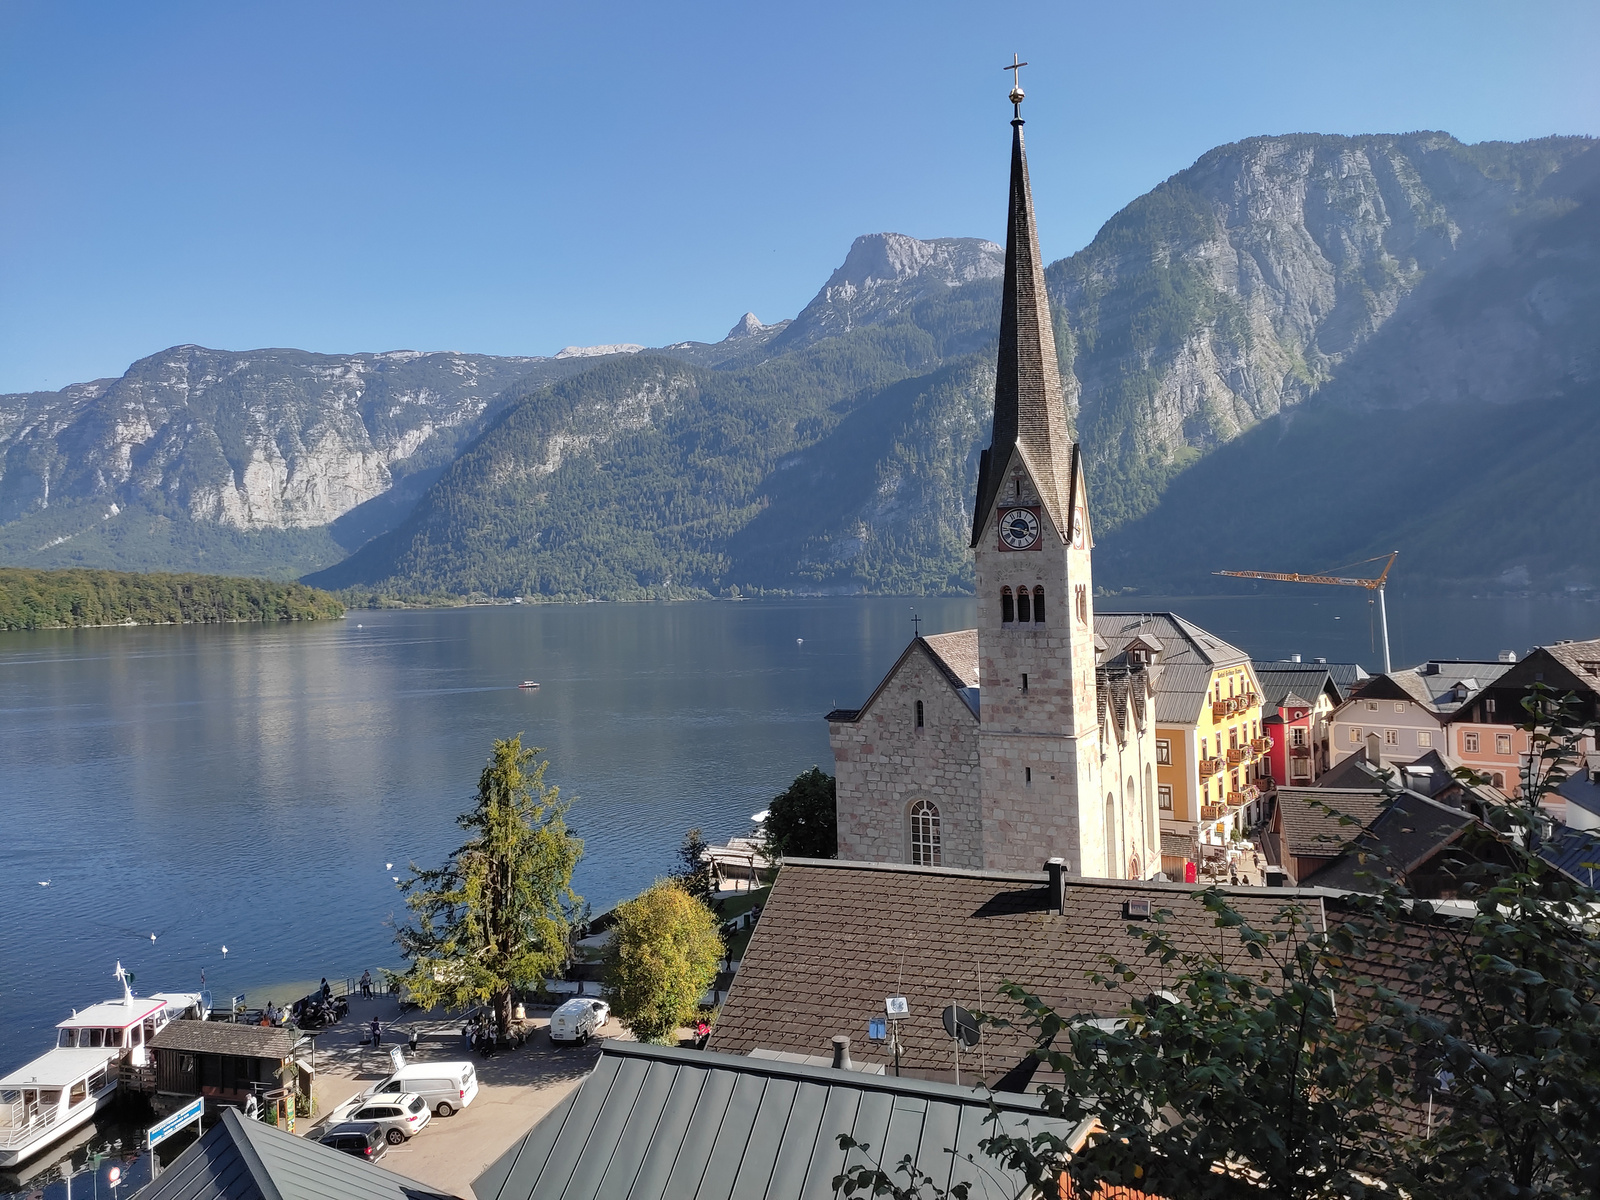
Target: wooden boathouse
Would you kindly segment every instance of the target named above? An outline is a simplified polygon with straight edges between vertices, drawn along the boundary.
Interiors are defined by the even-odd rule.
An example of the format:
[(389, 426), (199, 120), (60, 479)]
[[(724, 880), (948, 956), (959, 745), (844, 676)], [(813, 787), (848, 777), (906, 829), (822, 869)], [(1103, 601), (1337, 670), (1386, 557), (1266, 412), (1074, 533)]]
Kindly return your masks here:
[(312, 1080), (310, 1067), (295, 1056), (298, 1035), (289, 1029), (211, 1021), (178, 1020), (170, 1023), (149, 1044), (155, 1055), (154, 1090), (158, 1108), (179, 1100), (201, 1096), (225, 1104), (241, 1104), (251, 1093), (258, 1097), (286, 1086), (285, 1068), (292, 1067), (295, 1092), (308, 1097)]

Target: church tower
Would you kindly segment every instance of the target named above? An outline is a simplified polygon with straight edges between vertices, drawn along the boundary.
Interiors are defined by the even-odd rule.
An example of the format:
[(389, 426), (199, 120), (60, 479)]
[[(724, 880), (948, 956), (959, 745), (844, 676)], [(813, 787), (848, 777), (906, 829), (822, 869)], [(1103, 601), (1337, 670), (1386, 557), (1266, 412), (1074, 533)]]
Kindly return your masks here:
[(982, 453), (972, 535), (976, 571), (978, 664), (981, 700), (978, 742), (983, 866), (993, 869), (1038, 870), (1042, 860), (1060, 855), (1069, 873), (1118, 877), (1125, 873), (1115, 844), (1122, 808), (1115, 785), (1102, 788), (1089, 520), (1081, 452), (1069, 435), (1027, 167), (1019, 85), (1011, 93), (1014, 111), (1006, 258), (991, 445)]

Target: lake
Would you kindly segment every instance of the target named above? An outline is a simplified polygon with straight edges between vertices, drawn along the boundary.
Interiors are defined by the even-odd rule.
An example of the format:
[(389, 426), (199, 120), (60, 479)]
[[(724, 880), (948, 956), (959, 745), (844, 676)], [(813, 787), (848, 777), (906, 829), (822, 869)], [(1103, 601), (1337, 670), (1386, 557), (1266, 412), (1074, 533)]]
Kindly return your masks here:
[[(802, 769), (830, 762), (823, 713), (862, 701), (911, 636), (913, 609), (929, 633), (971, 625), (971, 599), (824, 598), (733, 603), (530, 605), (430, 611), (356, 611), (340, 622), (281, 626), (157, 627), (0, 634), (0, 1001), (0, 1071), (41, 1051), (70, 1008), (115, 994), (112, 967), (120, 959), (145, 991), (197, 987), (202, 970), (216, 998), (396, 964), (391, 921), (404, 912), (392, 878), (410, 862), (435, 866), (462, 838), (454, 817), (469, 806), (492, 739), (521, 732), (550, 758), (548, 779), (573, 800), (569, 820), (587, 841), (575, 884), (598, 913), (670, 869), (684, 830), (697, 825), (713, 838), (749, 831), (751, 818)], [(1099, 601), (1101, 610), (1172, 608), (1262, 658), (1301, 653), (1377, 666), (1365, 594), (1303, 588), (1291, 595)], [(1600, 605), (1573, 601), (1414, 601), (1397, 594), (1389, 602), (1396, 665), (1432, 656), (1472, 657), (1600, 632)]]

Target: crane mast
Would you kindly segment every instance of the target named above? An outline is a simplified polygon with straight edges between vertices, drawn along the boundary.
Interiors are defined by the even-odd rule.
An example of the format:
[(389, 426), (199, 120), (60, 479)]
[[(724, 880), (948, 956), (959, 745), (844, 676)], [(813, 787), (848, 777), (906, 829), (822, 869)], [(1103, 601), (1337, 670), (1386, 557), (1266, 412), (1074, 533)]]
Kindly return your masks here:
[[(1387, 675), (1391, 670), (1390, 646), (1387, 625), (1385, 594), (1386, 579), (1398, 552), (1389, 554), (1381, 572), (1376, 578), (1370, 578), (1244, 570), (1222, 570), (1213, 573), (1224, 576), (1272, 580), (1276, 581), (1359, 587), (1376, 592), (1381, 627), (1384, 671)], [(1365, 561), (1374, 562), (1386, 556), (1381, 555)]]

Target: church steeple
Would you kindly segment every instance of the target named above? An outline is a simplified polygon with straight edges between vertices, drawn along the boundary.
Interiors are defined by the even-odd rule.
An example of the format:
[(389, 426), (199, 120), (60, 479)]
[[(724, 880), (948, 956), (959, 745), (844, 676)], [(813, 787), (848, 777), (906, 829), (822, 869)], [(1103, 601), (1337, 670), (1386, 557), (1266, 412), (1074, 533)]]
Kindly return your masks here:
[(1014, 105), (1013, 136), (1005, 269), (991, 445), (982, 453), (971, 543), (976, 547), (994, 507), (1014, 451), (1019, 450), (1057, 533), (1064, 542), (1070, 537), (1075, 448), (1068, 435), (1043, 262), (1039, 250), (1020, 113), (1023, 91), (1016, 85), (1009, 96)]

